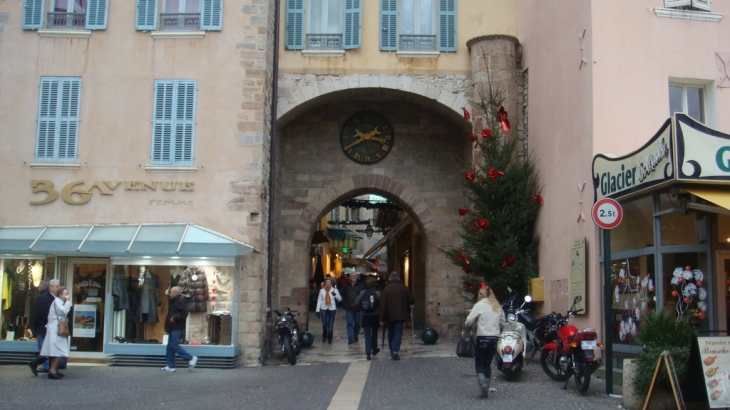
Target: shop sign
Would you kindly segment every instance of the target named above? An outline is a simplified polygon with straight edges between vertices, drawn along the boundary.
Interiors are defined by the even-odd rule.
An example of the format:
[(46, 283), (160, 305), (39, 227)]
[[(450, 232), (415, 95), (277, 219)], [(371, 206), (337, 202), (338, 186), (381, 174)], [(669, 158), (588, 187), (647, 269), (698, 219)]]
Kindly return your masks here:
[(670, 180), (674, 178), (673, 151), (670, 120), (667, 120), (659, 131), (650, 141), (637, 151), (619, 158), (611, 158), (602, 154), (596, 155), (593, 160), (592, 175), (594, 190), (594, 202), (606, 197), (617, 198), (646, 189)]
[(677, 158), (678, 167), (677, 179), (685, 181), (730, 181), (730, 135), (711, 129), (684, 114), (676, 114), (675, 119)]
[(697, 337), (704, 379), (704, 383), (709, 401), (709, 408), (724, 408), (730, 406), (730, 337)]
[(95, 181), (90, 185), (87, 186), (85, 181), (81, 180), (73, 181), (68, 183), (59, 190), (55, 186), (54, 182), (49, 180), (31, 180), (32, 193), (40, 195), (38, 200), (30, 201), (30, 205), (42, 205), (50, 203), (54, 201), (60, 197), (65, 202), (72, 205), (81, 205), (91, 201), (93, 190), (102, 195), (113, 195), (115, 190), (135, 191), (158, 191), (156, 190), (172, 192), (174, 191), (185, 192), (192, 192), (194, 189), (194, 182), (158, 181)]

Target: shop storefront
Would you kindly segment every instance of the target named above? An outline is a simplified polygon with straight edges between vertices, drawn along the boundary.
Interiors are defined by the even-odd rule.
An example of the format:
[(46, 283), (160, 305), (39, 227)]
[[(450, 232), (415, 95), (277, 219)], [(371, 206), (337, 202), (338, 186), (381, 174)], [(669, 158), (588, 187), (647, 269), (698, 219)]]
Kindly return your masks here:
[(183, 339), (187, 349), (193, 354), (201, 357), (201, 364), (211, 367), (234, 367), (241, 353), (237, 339), (239, 301), (237, 297), (241, 270), (240, 258), (254, 249), (216, 232), (191, 224), (146, 224), (142, 225), (100, 225), (37, 227), (0, 227), (0, 288), (2, 292), (2, 326), (0, 330), (0, 363), (20, 363), (28, 360), (38, 350), (31, 322), (41, 280), (57, 279), (70, 290), (74, 306), (70, 314), (71, 359), (105, 361), (120, 365), (155, 365), (165, 357), (166, 337), (164, 323), (169, 301), (167, 295), (171, 286), (180, 286), (188, 304), (189, 315)]
[(608, 196), (621, 202), (624, 213), (623, 222), (611, 232), (611, 250), (613, 313), (613, 348), (619, 356), (639, 353), (642, 349), (634, 341), (644, 314), (654, 309), (665, 309), (674, 315), (690, 315), (693, 323), (703, 330), (727, 332), (730, 306), (730, 157), (730, 135), (713, 130), (683, 114), (677, 114), (664, 124), (656, 135), (639, 150), (617, 159), (598, 154), (593, 160), (594, 201)]

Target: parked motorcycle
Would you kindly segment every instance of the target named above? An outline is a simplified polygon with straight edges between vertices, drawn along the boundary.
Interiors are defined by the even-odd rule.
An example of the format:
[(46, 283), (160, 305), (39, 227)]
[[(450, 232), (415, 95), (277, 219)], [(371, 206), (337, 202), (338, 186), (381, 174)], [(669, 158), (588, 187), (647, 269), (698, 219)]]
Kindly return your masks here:
[(517, 309), (514, 305), (516, 294), (502, 305), (506, 318), (507, 323), (500, 334), (497, 346), (497, 352), (496, 361), (498, 370), (502, 371), (508, 381), (512, 379), (515, 374), (521, 371), (524, 364), (525, 354), (524, 355), (527, 338), (525, 325), (517, 321), (517, 314), (531, 298), (527, 296), (524, 303)]
[(569, 318), (584, 309), (575, 310), (575, 305), (582, 300), (581, 296), (576, 296), (572, 307), (568, 310), (567, 315), (557, 324), (557, 340), (544, 344), (540, 358), (540, 362), (543, 369), (548, 376), (557, 381), (565, 381), (565, 389), (571, 376), (575, 376), (575, 384), (580, 392), (585, 392), (589, 388), (591, 375), (601, 365), (602, 359), (595, 357), (595, 349), (603, 347), (603, 343), (597, 341), (597, 334), (595, 329), (587, 328), (579, 332), (575, 326), (569, 324)]
[[(544, 345), (557, 339), (557, 324), (561, 322), (563, 318), (561, 314), (554, 312), (536, 319), (529, 314), (530, 310), (521, 307), (515, 311), (518, 321), (526, 327), (527, 344), (526, 345), (526, 355), (528, 358), (528, 363), (537, 352), (541, 351)], [(531, 302), (531, 298), (528, 294), (525, 298), (526, 303)]]
[(292, 311), (287, 308), (285, 312), (274, 311), (276, 315), (276, 318), (273, 324), (273, 327), (276, 332), (278, 341), (284, 354), (291, 365), (296, 365), (296, 357), (301, 351), (301, 346), (299, 340), (299, 328), (298, 323), (294, 314), (298, 311)]

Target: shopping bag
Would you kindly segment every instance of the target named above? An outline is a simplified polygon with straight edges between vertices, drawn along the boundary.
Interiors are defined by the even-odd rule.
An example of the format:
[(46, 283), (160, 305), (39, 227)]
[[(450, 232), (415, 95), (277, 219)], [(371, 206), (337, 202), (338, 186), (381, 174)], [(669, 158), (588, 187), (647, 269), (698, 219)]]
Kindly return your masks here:
[(457, 345), (456, 352), (456, 356), (464, 358), (471, 358), (475, 357), (475, 343), (474, 338), (472, 334), (471, 329), (463, 329), (459, 340)]

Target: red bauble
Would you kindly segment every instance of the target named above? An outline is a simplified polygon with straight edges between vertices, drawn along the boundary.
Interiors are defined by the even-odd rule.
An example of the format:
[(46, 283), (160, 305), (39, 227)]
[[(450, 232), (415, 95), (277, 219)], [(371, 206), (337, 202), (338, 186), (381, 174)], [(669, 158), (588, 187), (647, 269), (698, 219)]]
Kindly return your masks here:
[(685, 266), (685, 270), (691, 270), (691, 266), (690, 265), (686, 265), (688, 266)]
[(460, 216), (464, 216), (468, 214), (468, 212), (467, 208), (461, 207), (463, 208), (459, 208), (458, 212)]
[(477, 136), (474, 134), (470, 134), (468, 137), (469, 141), (472, 142), (476, 142), (477, 140)]
[(461, 108), (463, 111), (463, 115), (465, 120), (469, 120), (470, 118), (470, 114), (466, 108), (465, 107), (461, 107)]
[(475, 176), (474, 173), (475, 172), (468, 171), (466, 173), (465, 171), (465, 176), (468, 181), (473, 181)]
[(534, 196), (533, 194), (532, 200), (542, 205), (544, 204), (544, 201), (540, 194), (535, 194)]
[(491, 137), (492, 136), (492, 132), (490, 129), (486, 128), (484, 128), (481, 133), (482, 138), (487, 139)]
[(505, 132), (509, 131), (511, 127), (508, 118), (508, 114), (506, 110), (505, 110), (503, 106), (500, 106), (498, 112), (500, 119), (501, 124), (502, 122), (503, 129)]
[(678, 292), (676, 290), (672, 290), (671, 294), (673, 297), (677, 297), (678, 296)]
[(494, 180), (499, 176), (503, 176), (505, 175), (504, 172), (497, 170), (493, 168), (490, 168), (488, 172), (489, 177)]
[(481, 282), (480, 284), (480, 288), (482, 288), (486, 287), (486, 283), (485, 282)]
[(490, 225), (489, 224), (488, 220), (484, 219), (478, 220), (480, 219), (473, 219), (472, 222), (472, 229), (477, 230), (481, 229), (486, 228)]
[(705, 312), (699, 312), (697, 315), (697, 316), (700, 320), (704, 320), (706, 316)]
[(696, 280), (696, 285), (699, 287), (701, 287), (703, 283), (703, 281), (699, 280), (697, 282)]
[(679, 283), (682, 283), (686, 280), (682, 277), (680, 277), (678, 280)]
[(689, 297), (685, 297), (683, 300), (685, 304), (689, 304), (690, 303), (690, 299)]

